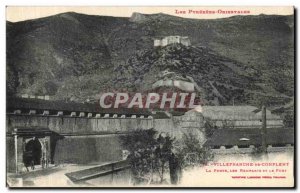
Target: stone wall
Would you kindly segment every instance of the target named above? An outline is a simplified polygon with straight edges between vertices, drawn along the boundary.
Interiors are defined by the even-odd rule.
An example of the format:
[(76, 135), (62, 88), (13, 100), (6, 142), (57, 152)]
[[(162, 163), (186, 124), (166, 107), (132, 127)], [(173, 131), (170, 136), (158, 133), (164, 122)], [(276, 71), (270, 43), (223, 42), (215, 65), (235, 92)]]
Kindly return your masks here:
[(173, 116), (172, 115), (170, 119), (154, 119), (154, 127), (157, 131), (166, 133), (173, 137), (176, 137), (176, 139), (180, 139), (184, 133), (185, 134), (191, 133), (197, 138), (198, 138), (201, 143), (200, 145), (204, 144), (206, 140), (205, 133), (204, 124), (204, 120), (202, 114), (198, 112), (194, 111), (188, 111), (190, 112), (186, 112), (183, 116)]
[[(12, 134), (14, 128), (22, 127), (29, 128), (33, 127), (47, 128), (62, 136), (58, 140), (51, 138), (51, 159), (55, 164), (66, 163), (84, 164), (93, 163), (100, 163), (116, 161), (122, 159), (122, 144), (119, 137), (124, 133), (138, 129), (146, 129), (153, 128), (162, 133), (166, 133), (178, 139), (180, 139), (184, 133), (192, 133), (200, 139), (204, 144), (205, 140), (205, 135), (203, 125), (203, 118), (201, 114), (197, 112), (188, 112), (182, 116), (170, 116), (170, 118), (162, 119), (143, 118), (139, 117), (137, 118), (103, 117), (99, 118), (91, 117), (53, 116), (48, 115), (44, 116), (35, 114), (31, 115), (19, 114), (7, 114), (7, 124), (6, 128), (7, 134), (7, 161), (9, 162), (7, 165), (9, 171), (13, 171), (15, 166), (15, 156), (14, 151), (15, 147), (14, 138)], [(18, 159), (22, 164), (22, 152), (18, 152)], [(19, 141), (18, 145), (24, 144)], [(21, 145), (18, 149), (22, 149)]]
[(180, 128), (181, 132), (186, 134), (190, 133), (194, 136), (200, 141), (200, 145), (202, 146), (206, 141), (205, 131), (204, 124), (204, 119), (201, 113), (200, 113), (196, 111), (188, 111), (190, 112), (186, 112), (183, 116), (180, 116), (174, 117), (174, 123)]
[[(262, 124), (261, 119), (255, 119), (243, 120), (239, 119), (231, 120), (216, 120), (214, 119), (210, 121), (213, 121), (216, 126), (221, 128), (226, 127), (246, 128), (256, 128), (261, 127)], [(278, 119), (268, 119), (267, 122), (267, 128), (279, 128), (283, 127), (283, 121)]]
[(14, 137), (7, 136), (6, 139), (6, 164), (7, 170), (8, 172), (13, 171), (17, 170), (16, 169), (16, 160), (14, 154), (15, 156), (15, 150)]
[[(251, 146), (244, 148), (246, 147), (240, 147), (236, 145), (230, 148), (226, 148), (225, 146), (221, 146), (218, 148), (213, 148), (212, 151), (213, 153), (218, 154), (250, 154), (255, 153), (255, 146), (253, 145), (249, 145)], [(290, 144), (286, 144), (286, 145), (281, 147), (277, 147), (270, 145), (268, 145), (267, 150), (268, 153), (275, 152), (285, 152), (294, 151), (294, 147)]]
[(54, 156), (54, 164), (67, 163), (85, 164), (92, 163), (102, 163), (111, 162), (119, 160), (122, 160), (122, 150), (123, 150), (120, 138), (121, 135), (109, 135), (103, 135), (81, 136), (66, 136), (64, 139), (57, 141)]
[(6, 129), (7, 133), (11, 133), (14, 127), (41, 127), (48, 128), (53, 131), (59, 134), (72, 134), (76, 133), (79, 134), (100, 133), (104, 133), (125, 132), (137, 129), (148, 129), (153, 127), (153, 119), (149, 118), (102, 118), (75, 117), (65, 116), (53, 116), (31, 115), (21, 115), (9, 114), (6, 119), (7, 123)]
[(12, 133), (13, 129), (17, 127), (34, 127), (49, 128), (50, 130), (60, 134), (68, 135), (69, 134), (79, 134), (83, 135), (94, 134), (120, 133), (125, 132), (132, 131), (136, 129), (146, 129), (153, 128), (160, 132), (165, 132), (177, 136), (184, 131), (193, 130), (198, 130), (203, 132), (204, 125), (203, 121), (203, 117), (200, 113), (191, 111), (186, 113), (182, 116), (170, 116), (170, 118), (163, 119), (141, 118), (119, 118), (121, 117), (113, 118), (103, 118), (105, 117), (98, 118), (59, 116), (26, 115), (7, 114), (6, 125), (6, 131), (8, 134)]
[(96, 162), (94, 163), (99, 163), (115, 161), (122, 159), (122, 147), (120, 141), (119, 142), (120, 133), (124, 133), (139, 129), (146, 129), (153, 128), (153, 118), (134, 118), (128, 117), (124, 118), (118, 117), (100, 117), (102, 118), (88, 117), (54, 116), (47, 115), (27, 114), (7, 114), (6, 122), (7, 164), (7, 168), (8, 172), (16, 172), (16, 160), (15, 149), (18, 149), (17, 155), (18, 163), (18, 172), (20, 172), (24, 166), (21, 166), (23, 162), (23, 137), (18, 137), (17, 147), (15, 147), (15, 142), (14, 135), (12, 135), (15, 128), (30, 128), (34, 127), (38, 129), (48, 128), (62, 137), (58, 140), (54, 137), (51, 138), (51, 149), (54, 149), (51, 153), (51, 160), (53, 160), (55, 164), (63, 163), (86, 164)]

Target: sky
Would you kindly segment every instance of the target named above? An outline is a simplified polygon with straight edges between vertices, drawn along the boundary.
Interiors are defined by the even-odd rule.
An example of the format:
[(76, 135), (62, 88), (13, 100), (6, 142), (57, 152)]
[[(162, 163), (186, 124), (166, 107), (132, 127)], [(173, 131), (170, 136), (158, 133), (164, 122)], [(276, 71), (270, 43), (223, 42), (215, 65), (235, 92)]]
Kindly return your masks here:
[[(109, 7), (87, 6), (42, 6), (44, 7), (36, 6), (6, 6), (6, 20), (8, 21), (15, 22), (44, 17), (66, 12), (74, 12), (92, 15), (117, 16), (115, 17), (130, 17), (133, 12), (137, 12), (146, 14), (161, 13), (178, 16), (180, 17), (202, 19), (211, 19), (228, 17), (240, 14), (233, 14), (227, 13), (219, 14), (218, 11), (245, 11), (248, 13), (240, 15), (257, 15), (261, 14), (272, 15), (292, 15), (294, 10), (293, 6), (283, 6), (279, 7), (271, 6), (258, 7), (252, 6), (236, 6), (214, 7), (187, 7), (189, 6), (182, 7), (170, 6), (166, 7), (166, 6), (157, 7), (153, 6), (141, 7), (129, 7), (119, 6)], [(212, 12), (210, 14), (204, 13), (199, 13), (200, 9), (203, 12), (208, 11)]]

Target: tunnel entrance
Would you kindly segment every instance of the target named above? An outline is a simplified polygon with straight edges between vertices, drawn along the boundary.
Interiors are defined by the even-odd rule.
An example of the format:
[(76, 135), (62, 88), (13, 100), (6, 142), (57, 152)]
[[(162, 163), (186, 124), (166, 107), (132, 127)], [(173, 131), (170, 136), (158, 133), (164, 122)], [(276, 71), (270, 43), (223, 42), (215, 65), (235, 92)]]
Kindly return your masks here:
[(34, 165), (39, 165), (41, 164), (42, 152), (42, 146), (38, 138), (34, 137), (25, 144), (25, 146), (23, 154), (23, 160), (26, 167)]
[(53, 156), (55, 148), (56, 141), (63, 138), (58, 134), (48, 129), (50, 128), (34, 127), (27, 128), (25, 127), (21, 127), (19, 128), (14, 128), (14, 132), (12, 133), (14, 138), (14, 156), (13, 158), (14, 162), (14, 166), (10, 165), (10, 170), (11, 170), (18, 174), (25, 172), (28, 172), (33, 170), (42, 169), (48, 168), (53, 162)]

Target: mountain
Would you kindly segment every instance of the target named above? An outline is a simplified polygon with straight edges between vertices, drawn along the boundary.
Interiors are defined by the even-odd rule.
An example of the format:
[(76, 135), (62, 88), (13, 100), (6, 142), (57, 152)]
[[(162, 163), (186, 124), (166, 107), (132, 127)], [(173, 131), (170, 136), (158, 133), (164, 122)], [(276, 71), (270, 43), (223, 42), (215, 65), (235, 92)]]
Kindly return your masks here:
[[(116, 89), (126, 89), (130, 91), (145, 90), (155, 81), (158, 73), (165, 70), (173, 71), (180, 76), (189, 75), (201, 87), (202, 95), (209, 104), (232, 104), (233, 100), (239, 104), (248, 104), (257, 105), (262, 102), (277, 106), (281, 106), (291, 101), (294, 96), (294, 16), (267, 15), (249, 16), (235, 16), (230, 18), (203, 20), (181, 18), (160, 13), (150, 15), (138, 13), (134, 13), (131, 18), (86, 15), (70, 12), (48, 17), (13, 23), (7, 21), (7, 92), (8, 96), (21, 94), (50, 95), (54, 99), (84, 101), (88, 98), (94, 98), (102, 91)], [(179, 44), (158, 48), (153, 47), (153, 39), (170, 35), (189, 36), (192, 46), (187, 47)]]

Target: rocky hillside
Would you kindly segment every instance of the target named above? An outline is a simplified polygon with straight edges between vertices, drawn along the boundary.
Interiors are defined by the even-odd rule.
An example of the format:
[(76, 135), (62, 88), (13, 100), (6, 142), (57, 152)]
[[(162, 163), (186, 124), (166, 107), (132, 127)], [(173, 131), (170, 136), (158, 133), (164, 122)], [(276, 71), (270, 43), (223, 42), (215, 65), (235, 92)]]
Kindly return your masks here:
[(261, 93), (263, 91), (253, 83), (258, 72), (255, 70), (242, 65), (237, 62), (222, 56), (218, 55), (208, 48), (193, 46), (186, 47), (186, 46), (179, 44), (175, 44), (164, 47), (160, 47), (153, 49), (141, 51), (129, 58), (126, 64), (120, 65), (114, 69), (115, 73), (119, 76), (113, 81), (115, 85), (120, 88), (124, 87), (142, 91), (149, 90), (154, 82), (161, 79), (161, 72), (166, 71), (175, 73), (177, 77), (192, 77), (192, 80), (196, 82), (202, 92), (200, 95), (208, 102), (213, 102), (213, 104), (228, 103), (234, 98), (238, 101), (243, 102), (248, 93), (243, 91), (247, 90), (245, 88), (252, 90), (258, 89)]
[[(142, 90), (154, 82), (159, 71), (167, 69), (179, 74), (191, 76), (203, 90), (203, 95), (209, 103), (218, 104), (231, 104), (233, 100), (241, 104), (257, 104), (263, 101), (279, 105), (289, 102), (293, 98), (294, 92), (294, 25), (293, 16), (269, 16), (265, 15), (253, 16), (237, 16), (223, 19), (205, 20), (188, 19), (161, 14), (145, 15), (136, 13), (130, 18), (121, 18), (102, 16), (94, 16), (75, 13), (65, 13), (49, 17), (15, 23), (7, 22), (7, 95), (23, 94), (50, 95), (55, 99), (62, 99), (80, 101), (84, 101), (88, 98), (93, 98), (105, 90), (117, 89)], [(162, 48), (153, 48), (153, 38), (174, 35), (189, 36), (192, 46), (173, 45)]]

